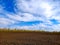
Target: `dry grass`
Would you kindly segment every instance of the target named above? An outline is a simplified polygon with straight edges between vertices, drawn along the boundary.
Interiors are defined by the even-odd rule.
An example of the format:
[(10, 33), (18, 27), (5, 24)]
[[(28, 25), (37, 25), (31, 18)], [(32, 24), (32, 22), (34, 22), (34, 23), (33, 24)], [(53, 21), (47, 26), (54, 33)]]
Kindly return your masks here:
[(4, 28), (6, 29), (0, 29), (0, 32), (44, 32), (46, 31), (36, 30), (26, 30), (22, 29), (24, 30), (14, 29), (8, 29)]
[(14, 30), (8, 29), (0, 29), (0, 45), (60, 45), (60, 32), (52, 32), (38, 31), (34, 31), (30, 30), (32, 31), (28, 30), (22, 30), (12, 29)]

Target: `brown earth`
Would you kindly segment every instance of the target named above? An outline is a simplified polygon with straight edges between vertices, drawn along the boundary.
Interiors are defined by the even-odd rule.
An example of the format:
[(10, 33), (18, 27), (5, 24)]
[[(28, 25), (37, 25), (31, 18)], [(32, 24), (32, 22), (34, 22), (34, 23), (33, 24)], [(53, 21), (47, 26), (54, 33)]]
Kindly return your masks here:
[(48, 33), (44, 32), (46, 33), (36, 32), (0, 32), (0, 45), (60, 45), (60, 34), (54, 34)]

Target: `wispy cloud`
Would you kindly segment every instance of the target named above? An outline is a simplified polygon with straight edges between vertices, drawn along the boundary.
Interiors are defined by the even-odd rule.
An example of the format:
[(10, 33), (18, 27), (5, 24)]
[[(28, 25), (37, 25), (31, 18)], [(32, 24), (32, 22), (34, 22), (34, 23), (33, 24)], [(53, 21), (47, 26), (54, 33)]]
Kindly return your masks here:
[(2, 25), (6, 25), (4, 26), (10, 25), (16, 22), (7, 18), (0, 18), (0, 24)]

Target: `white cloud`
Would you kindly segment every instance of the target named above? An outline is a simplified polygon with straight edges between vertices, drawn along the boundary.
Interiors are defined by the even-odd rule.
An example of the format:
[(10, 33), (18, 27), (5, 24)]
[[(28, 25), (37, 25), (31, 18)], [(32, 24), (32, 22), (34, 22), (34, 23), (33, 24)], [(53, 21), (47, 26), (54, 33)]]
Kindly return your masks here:
[[(17, 15), (19, 14), (15, 15), (8, 15), (9, 18), (19, 21), (32, 21), (32, 18), (34, 21), (34, 19), (33, 15), (32, 15), (28, 13), (23, 13), (21, 14)], [(30, 19), (30, 17), (31, 17), (31, 18)]]
[(5, 25), (3, 26), (7, 25), (5, 26), (13, 24), (16, 22), (7, 18), (0, 18), (0, 26)]
[(22, 21), (26, 22), (31, 21), (44, 21), (46, 19), (43, 18), (42, 20), (42, 17), (34, 16), (33, 14), (27, 13), (22, 13), (18, 14), (14, 15), (16, 14), (7, 14), (7, 16), (13, 20), (18, 21)]
[(60, 15), (58, 14), (59, 15), (52, 16), (51, 19), (55, 19), (56, 21), (60, 23)]
[[(50, 4), (50, 3), (43, 0), (32, 0), (29, 2), (28, 2), (24, 0), (19, 0), (21, 1), (18, 0), (17, 5), (17, 7), (20, 7), (18, 9), (22, 10), (24, 12), (35, 13), (36, 14), (43, 15), (47, 17), (53, 16), (52, 15), (53, 13), (52, 8), (53, 10), (53, 5)], [(19, 3), (18, 4), (18, 2), (19, 2)], [(42, 14), (42, 12), (43, 12), (43, 13)]]
[(42, 15), (48, 18), (49, 18), (54, 15), (56, 15), (57, 12), (60, 12), (59, 9), (60, 11), (59, 3), (58, 2), (54, 2), (51, 0), (52, 1), (48, 0), (32, 0), (29, 2), (25, 0), (17, 0), (17, 5), (18, 9), (24, 11), (22, 12), (27, 12), (35, 14), (38, 14), (42, 16)]
[[(39, 0), (37, 1), (37, 0), (32, 0), (30, 2), (28, 2), (24, 0), (17, 0), (17, 7), (19, 7), (18, 9), (19, 9), (25, 12), (29, 12), (29, 13), (38, 13), (39, 12), (40, 14), (42, 10), (41, 9), (39, 5), (42, 3), (40, 2), (41, 0), (40, 1)], [(20, 2), (18, 3), (18, 2)], [(39, 10), (39, 11), (38, 10)], [(41, 10), (41, 11), (40, 10)], [(38, 11), (38, 12), (37, 11)]]

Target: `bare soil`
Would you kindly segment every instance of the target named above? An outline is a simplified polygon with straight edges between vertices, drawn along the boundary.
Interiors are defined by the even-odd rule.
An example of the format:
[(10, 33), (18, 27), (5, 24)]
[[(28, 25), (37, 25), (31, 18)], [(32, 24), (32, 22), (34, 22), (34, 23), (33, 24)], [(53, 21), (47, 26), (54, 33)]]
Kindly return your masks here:
[(60, 45), (60, 34), (52, 34), (48, 33), (44, 32), (46, 33), (36, 32), (0, 32), (0, 45)]

